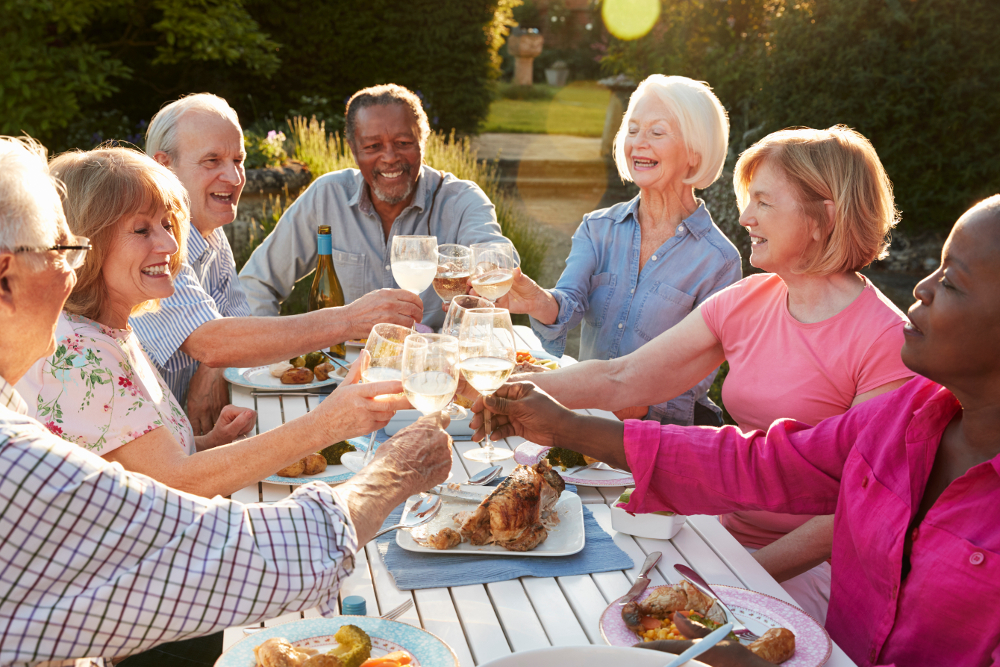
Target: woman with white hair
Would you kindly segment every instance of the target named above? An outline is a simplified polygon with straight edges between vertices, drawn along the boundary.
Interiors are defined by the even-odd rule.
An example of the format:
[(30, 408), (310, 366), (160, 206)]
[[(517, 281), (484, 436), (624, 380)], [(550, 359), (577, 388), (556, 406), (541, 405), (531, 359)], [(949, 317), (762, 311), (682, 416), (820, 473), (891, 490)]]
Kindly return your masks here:
[[(562, 355), (568, 332), (583, 322), (580, 359), (609, 360), (629, 354), (679, 322), (711, 295), (742, 278), (739, 252), (713, 221), (703, 201), (695, 197), (694, 190), (707, 188), (720, 176), (726, 156), (729, 126), (725, 110), (707, 85), (681, 76), (653, 75), (644, 80), (633, 94), (614, 143), (614, 158), (622, 179), (635, 182), (641, 193), (633, 199), (586, 215), (575, 234), (566, 268), (554, 289), (546, 290), (518, 271), (513, 287), (497, 304), (515, 313), (527, 313), (547, 352)], [(714, 368), (696, 386), (670, 400), (652, 406), (620, 411), (618, 416), (643, 417), (673, 424), (721, 424), (718, 409), (706, 396), (715, 374)]]

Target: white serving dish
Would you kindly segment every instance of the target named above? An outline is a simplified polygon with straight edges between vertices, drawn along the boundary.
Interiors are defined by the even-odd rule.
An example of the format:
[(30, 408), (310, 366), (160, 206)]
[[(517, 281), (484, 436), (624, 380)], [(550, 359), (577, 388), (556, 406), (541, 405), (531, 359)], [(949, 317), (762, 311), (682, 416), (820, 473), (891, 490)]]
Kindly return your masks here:
[[(394, 435), (403, 428), (417, 421), (422, 415), (417, 409), (397, 411), (388, 424), (384, 427), (387, 434), (391, 436)], [(446, 430), (450, 435), (464, 439), (471, 438), (473, 431), (469, 426), (471, 418), (471, 412), (467, 410), (467, 416), (463, 419), (452, 419)]]
[(616, 503), (611, 507), (612, 526), (616, 531), (639, 537), (659, 539), (670, 539), (678, 533), (686, 521), (686, 516), (682, 515), (638, 514), (631, 514)]

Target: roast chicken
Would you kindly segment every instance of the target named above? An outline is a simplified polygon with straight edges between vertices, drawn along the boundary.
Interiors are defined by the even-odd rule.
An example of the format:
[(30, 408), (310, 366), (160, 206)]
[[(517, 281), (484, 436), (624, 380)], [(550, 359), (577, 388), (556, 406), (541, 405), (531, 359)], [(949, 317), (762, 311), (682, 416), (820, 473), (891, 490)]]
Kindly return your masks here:
[(552, 468), (546, 459), (533, 466), (518, 466), (476, 509), (462, 524), (460, 530), (462, 537), (474, 545), (496, 544), (512, 551), (527, 551), (533, 549), (547, 538), (548, 532), (542, 521), (551, 513), (565, 487), (565, 482)]

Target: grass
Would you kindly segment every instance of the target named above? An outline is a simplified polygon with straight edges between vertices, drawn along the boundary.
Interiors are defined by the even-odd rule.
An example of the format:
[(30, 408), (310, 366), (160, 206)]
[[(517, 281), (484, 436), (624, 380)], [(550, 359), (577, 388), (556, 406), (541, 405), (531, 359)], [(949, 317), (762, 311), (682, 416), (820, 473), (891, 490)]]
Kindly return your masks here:
[(529, 88), (507, 84), (501, 85), (498, 98), (491, 105), (489, 115), (482, 129), (483, 132), (500, 132), (546, 134), (560, 134), (591, 137), (598, 137), (602, 135), (610, 91), (590, 81), (579, 81), (562, 88), (536, 85)]

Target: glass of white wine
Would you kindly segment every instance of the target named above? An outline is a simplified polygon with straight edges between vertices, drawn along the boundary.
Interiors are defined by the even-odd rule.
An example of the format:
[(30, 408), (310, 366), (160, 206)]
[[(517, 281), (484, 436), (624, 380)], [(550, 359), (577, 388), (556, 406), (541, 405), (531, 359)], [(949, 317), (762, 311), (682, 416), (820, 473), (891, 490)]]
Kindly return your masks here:
[[(362, 373), (362, 382), (367, 383), (401, 379), (402, 356), (405, 339), (412, 333), (410, 328), (392, 324), (382, 323), (374, 326), (369, 334), (365, 348), (369, 355), (369, 365)], [(376, 446), (376, 432), (372, 432), (366, 452), (347, 452), (341, 457), (342, 464), (353, 472), (358, 472), (372, 460)]]
[(459, 344), (457, 337), (440, 334), (415, 334), (407, 337), (404, 343), (401, 368), (404, 393), (411, 404), (425, 416), (443, 410), (451, 400), (457, 388), (460, 369)]
[(454, 297), (467, 293), (469, 276), (472, 275), (472, 249), (456, 243), (443, 243), (437, 247), (438, 257), (437, 274), (434, 278), (434, 290), (445, 304), (449, 304)]
[(393, 237), (390, 261), (391, 270), (396, 283), (402, 288), (418, 295), (431, 286), (437, 274), (438, 260), (437, 245), (437, 238), (433, 236), (414, 236), (398, 235)]
[(471, 246), (472, 254), (472, 273), (471, 284), (477, 294), (493, 302), (506, 294), (510, 289), (513, 283), (513, 271), (519, 265), (513, 245), (508, 242), (475, 243)]
[[(506, 380), (514, 369), (516, 361), (516, 345), (509, 313), (506, 309), (492, 308), (468, 309), (464, 314), (460, 330), (459, 342), (462, 373), (468, 383), (485, 397), (493, 394)], [(464, 457), (479, 462), (490, 463), (512, 457), (513, 451), (495, 449), (490, 439), (490, 413), (484, 407), (485, 433), (482, 448), (465, 452)]]

